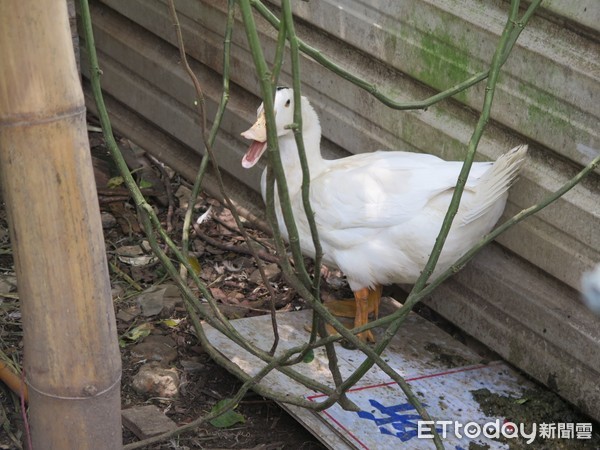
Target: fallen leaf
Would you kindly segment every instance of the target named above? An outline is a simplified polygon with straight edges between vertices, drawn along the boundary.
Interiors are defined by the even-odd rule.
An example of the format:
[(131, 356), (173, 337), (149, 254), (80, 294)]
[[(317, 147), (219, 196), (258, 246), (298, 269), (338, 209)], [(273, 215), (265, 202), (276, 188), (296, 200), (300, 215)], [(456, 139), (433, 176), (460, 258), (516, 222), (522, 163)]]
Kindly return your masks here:
[(239, 266), (235, 264), (236, 263), (228, 260), (224, 260), (226, 261), (223, 261), (223, 266), (230, 272), (240, 272), (243, 268), (243, 266), (239, 265)]
[(146, 266), (155, 263), (158, 259), (152, 255), (142, 255), (140, 256), (132, 257), (122, 256), (118, 256), (119, 260), (124, 263), (131, 266), (138, 267)]
[(120, 339), (119, 344), (121, 347), (125, 347), (128, 343), (124, 340), (135, 342), (147, 336), (151, 333), (153, 326), (149, 323), (144, 323), (130, 330), (122, 336), (122, 339)]
[(116, 252), (120, 261), (131, 266), (140, 267), (148, 265), (152, 263), (156, 262), (157, 258), (153, 254), (149, 255), (144, 254), (144, 252), (140, 245), (130, 245), (117, 248)]
[(129, 208), (123, 203), (119, 202), (111, 202), (109, 205), (109, 210), (115, 217), (117, 221), (124, 233), (128, 235), (132, 233), (141, 233), (141, 228), (138, 221), (137, 215)]
[(210, 290), (212, 295), (216, 300), (225, 301), (229, 298), (228, 297), (226, 293), (221, 289), (217, 287), (211, 287)]
[(171, 328), (177, 327), (181, 321), (183, 319), (176, 319), (170, 318), (162, 321), (162, 323)]
[(142, 178), (139, 183), (139, 188), (142, 189), (150, 188), (154, 186), (153, 183), (143, 178)]
[(202, 271), (202, 269), (199, 261), (197, 257), (189, 255), (188, 255), (187, 259), (195, 274), (199, 276)]
[[(214, 419), (210, 420), (210, 424), (218, 428), (227, 428), (232, 426), (238, 423), (245, 423), (245, 419), (244, 416), (237, 412), (232, 408), (222, 414)], [(222, 399), (211, 409), (211, 413), (217, 413), (224, 410), (231, 401), (231, 399)]]
[(111, 189), (114, 189), (124, 184), (124, 178), (121, 176), (116, 176), (111, 178), (110, 178), (107, 183), (107, 187)]

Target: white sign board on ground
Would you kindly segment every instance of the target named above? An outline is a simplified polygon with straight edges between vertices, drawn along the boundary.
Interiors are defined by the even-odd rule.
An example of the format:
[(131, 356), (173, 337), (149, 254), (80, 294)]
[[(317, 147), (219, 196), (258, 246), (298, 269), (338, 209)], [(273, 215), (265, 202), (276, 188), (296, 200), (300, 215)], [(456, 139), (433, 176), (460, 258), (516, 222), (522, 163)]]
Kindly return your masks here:
[[(482, 363), (479, 356), (429, 322), (412, 313), (381, 357), (407, 380), (432, 417), (438, 421), (451, 421), (447, 424), (439, 422), (435, 425), (439, 432), (447, 431), (444, 441), (445, 446), (454, 450), (467, 449), (472, 442), (493, 449), (509, 448), (506, 444), (485, 436), (481, 427), (488, 423), (503, 425), (506, 418), (485, 416), (471, 392), (487, 388), (491, 393), (519, 397), (521, 392), (532, 386), (502, 362)], [(347, 395), (361, 410), (357, 412), (345, 411), (337, 404), (319, 413), (286, 404), (281, 405), (326, 445), (335, 450), (348, 449), (375, 450), (392, 448), (421, 449), (434, 448), (432, 440), (419, 435), (418, 423), (421, 418), (397, 385), (377, 367), (373, 367)], [(277, 354), (306, 342), (308, 337), (305, 327), (311, 320), (310, 310), (277, 314), (280, 343)], [(208, 338), (221, 352), (250, 375), (256, 374), (265, 364), (259, 359), (249, 354), (214, 329), (207, 327)], [(271, 347), (273, 336), (271, 320), (269, 315), (231, 321), (237, 330), (255, 344), (267, 350)], [(327, 396), (309, 389), (278, 372), (271, 372), (261, 383), (277, 391), (303, 397), (314, 402), (323, 401)], [(318, 349), (312, 362), (293, 366), (300, 372), (320, 382), (333, 386), (324, 349)], [(347, 377), (366, 358), (361, 352), (336, 345), (341, 373)], [(427, 424), (422, 424), (421, 435), (429, 435)], [(466, 431), (459, 427), (473, 422)], [(489, 427), (487, 435), (494, 431)]]

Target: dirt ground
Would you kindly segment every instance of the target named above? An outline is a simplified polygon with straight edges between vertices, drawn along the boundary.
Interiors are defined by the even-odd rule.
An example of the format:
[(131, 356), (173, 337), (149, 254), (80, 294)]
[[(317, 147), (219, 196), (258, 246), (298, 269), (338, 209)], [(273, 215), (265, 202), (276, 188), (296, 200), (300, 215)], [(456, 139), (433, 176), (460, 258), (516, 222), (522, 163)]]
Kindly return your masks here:
[[(207, 413), (221, 400), (233, 396), (242, 383), (211, 360), (201, 347), (177, 295), (148, 295), (170, 282), (160, 264), (153, 260), (126, 191), (109, 157), (102, 138), (92, 121), (90, 138), (103, 222), (123, 364), (122, 393), (123, 409), (153, 404), (177, 425), (186, 424)], [(201, 197), (195, 205), (195, 218), (204, 217), (192, 236), (191, 248), (198, 264), (199, 273), (230, 319), (267, 313), (269, 294), (257, 276), (255, 263), (245, 250), (246, 244), (238, 232), (230, 212), (214, 199)], [(250, 391), (237, 408), (244, 420), (227, 428), (220, 428), (207, 424), (169, 441), (145, 447), (149, 450), (160, 449), (324, 449), (323, 445), (276, 404)], [(121, 139), (120, 144), (127, 156), (128, 162), (173, 240), (179, 242), (190, 185), (176, 174), (145, 155), (130, 142)], [(0, 209), (0, 348), (12, 361), (21, 362), (22, 334), (17, 292), (5, 213)], [(19, 398), (0, 383), (0, 449), (20, 448), (24, 429)], [(168, 392), (147, 390), (136, 381), (141, 369), (151, 363), (176, 375), (178, 394), (170, 397)], [(280, 279), (277, 267), (270, 265), (267, 272), (276, 293), (276, 304), (279, 311), (304, 308), (303, 302)], [(323, 297), (350, 294), (339, 273), (331, 272), (325, 277)], [(249, 224), (248, 231), (267, 259), (273, 252), (269, 237)], [(134, 443), (139, 438), (127, 427), (123, 428), (124, 443)], [(167, 342), (168, 351), (156, 358), (157, 348), (150, 343), (163, 347)], [(424, 309), (422, 313), (432, 320), (431, 312)]]

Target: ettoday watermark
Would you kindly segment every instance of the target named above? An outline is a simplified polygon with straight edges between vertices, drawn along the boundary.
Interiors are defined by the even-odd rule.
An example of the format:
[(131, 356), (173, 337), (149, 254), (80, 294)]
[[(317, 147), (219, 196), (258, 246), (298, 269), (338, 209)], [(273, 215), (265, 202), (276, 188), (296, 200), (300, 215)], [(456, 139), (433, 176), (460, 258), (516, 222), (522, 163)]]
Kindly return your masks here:
[(592, 423), (534, 423), (528, 426), (507, 421), (501, 422), (499, 418), (494, 421), (481, 424), (472, 421), (465, 423), (450, 420), (430, 421), (418, 420), (417, 425), (417, 437), (423, 439), (432, 439), (434, 427), (442, 439), (451, 434), (460, 439), (464, 437), (471, 439), (486, 437), (492, 439), (498, 439), (502, 437), (509, 439), (523, 438), (527, 444), (531, 444), (536, 438), (551, 439), (592, 439)]

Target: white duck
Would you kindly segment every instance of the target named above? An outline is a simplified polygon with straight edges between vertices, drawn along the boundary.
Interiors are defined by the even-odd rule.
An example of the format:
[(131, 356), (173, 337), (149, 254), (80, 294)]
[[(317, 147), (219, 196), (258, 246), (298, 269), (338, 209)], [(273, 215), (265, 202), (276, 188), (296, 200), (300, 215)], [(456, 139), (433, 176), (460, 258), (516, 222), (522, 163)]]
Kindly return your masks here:
[[(427, 262), (453, 193), (462, 162), (449, 162), (432, 155), (395, 151), (381, 151), (359, 154), (336, 160), (323, 160), (320, 150), (321, 129), (318, 116), (306, 98), (302, 97), (302, 131), (310, 173), (310, 198), (323, 250), (324, 263), (344, 271), (356, 301), (339, 301), (327, 307), (335, 314), (354, 318), (355, 327), (366, 325), (370, 311), (377, 315), (382, 286), (394, 283), (414, 283)], [(504, 210), (508, 189), (516, 177), (525, 158), (527, 146), (520, 146), (501, 156), (496, 162), (474, 162), (459, 207), (433, 276), (445, 270), (487, 233), (491, 230)], [(314, 248), (301, 197), (302, 172), (293, 131), (286, 127), (293, 122), (294, 101), (292, 88), (278, 88), (274, 102), (274, 109), (280, 153), (288, 185), (294, 215), (298, 228), (302, 250), (306, 255), (314, 256)], [(241, 135), (253, 141), (242, 161), (243, 168), (251, 168), (267, 149), (265, 116), (262, 103), (257, 112), (257, 122)], [(278, 224), (283, 235), (288, 236), (276, 195)], [(358, 337), (374, 343), (372, 332), (364, 332)], [(262, 178), (262, 193), (265, 198), (266, 169)]]

